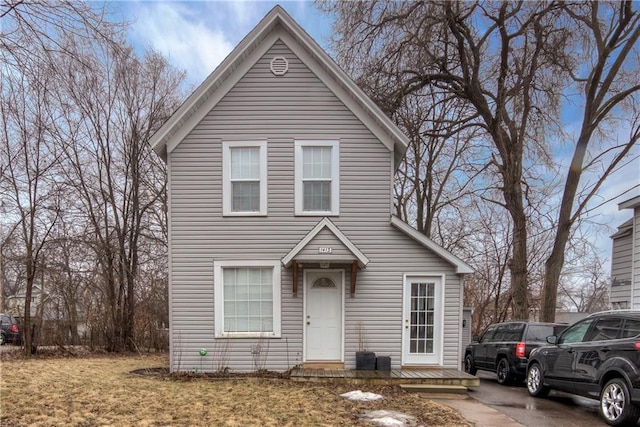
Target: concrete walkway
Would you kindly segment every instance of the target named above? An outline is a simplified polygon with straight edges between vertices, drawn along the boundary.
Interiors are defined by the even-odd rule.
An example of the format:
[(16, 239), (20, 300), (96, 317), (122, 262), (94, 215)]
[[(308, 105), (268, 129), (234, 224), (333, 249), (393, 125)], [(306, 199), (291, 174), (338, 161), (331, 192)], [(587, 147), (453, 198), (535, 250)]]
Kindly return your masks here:
[(484, 404), (468, 396), (462, 396), (458, 397), (449, 395), (441, 397), (429, 397), (432, 401), (448, 406), (457, 411), (468, 421), (477, 427), (523, 427), (523, 425), (499, 411)]

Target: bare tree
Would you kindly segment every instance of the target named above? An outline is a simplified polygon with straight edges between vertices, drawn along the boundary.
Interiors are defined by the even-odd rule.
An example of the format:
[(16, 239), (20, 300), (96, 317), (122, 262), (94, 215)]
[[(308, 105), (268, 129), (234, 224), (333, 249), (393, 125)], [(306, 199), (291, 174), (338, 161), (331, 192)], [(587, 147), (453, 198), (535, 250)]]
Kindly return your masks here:
[(20, 234), (20, 243), (23, 250), (21, 258), (24, 268), (26, 293), (23, 319), (25, 348), (28, 354), (36, 351), (36, 343), (32, 342), (31, 313), (32, 290), (41, 266), (42, 251), (49, 239), (51, 231), (59, 217), (61, 211), (62, 189), (56, 177), (59, 172), (59, 156), (49, 133), (53, 121), (48, 107), (49, 93), (46, 86), (52, 82), (52, 76), (46, 63), (39, 68), (34, 68), (34, 73), (10, 74), (0, 82), (0, 91), (2, 98), (0, 105), (0, 114), (2, 121), (1, 157), (6, 160), (0, 180), (0, 190), (3, 200), (9, 202), (9, 216), (15, 220), (15, 230)]
[(52, 231), (52, 238), (46, 246), (48, 255), (47, 262), (44, 267), (48, 293), (51, 297), (50, 303), (53, 314), (50, 319), (55, 319), (56, 323), (49, 331), (52, 335), (49, 340), (49, 344), (63, 345), (68, 343), (74, 345), (80, 344), (81, 340), (79, 326), (83, 323), (86, 316), (86, 299), (91, 290), (90, 275), (92, 264), (92, 257), (87, 256), (87, 248), (84, 242), (86, 223), (78, 220), (80, 217), (71, 197), (67, 197), (65, 205), (65, 213), (57, 223)]
[[(33, 233), (34, 249), (25, 249), (27, 255), (11, 263), (25, 262), (28, 279), (37, 268), (39, 280), (46, 281), (56, 310), (68, 319), (70, 340), (75, 341), (79, 333), (74, 326), (79, 315), (86, 315), (92, 344), (106, 342), (110, 350), (134, 348), (137, 295), (144, 297), (143, 308), (156, 303), (160, 307), (144, 308), (150, 323), (162, 324), (166, 318), (166, 262), (161, 256), (166, 253), (166, 231), (165, 166), (148, 145), (148, 138), (178, 105), (183, 74), (172, 69), (160, 55), (150, 52), (140, 59), (123, 39), (124, 24), (110, 23), (107, 7), (71, 1), (59, 2), (6, 0), (0, 3), (0, 64), (2, 72), (3, 141), (2, 183), (3, 199), (9, 201), (3, 210), (12, 221), (7, 228), (14, 228), (21, 221), (26, 242)], [(6, 235), (3, 221), (3, 253), (7, 242), (12, 242), (11, 253), (21, 254), (13, 232)], [(19, 272), (15, 283), (26, 282), (29, 290), (34, 280), (24, 280)], [(35, 172), (48, 179), (26, 180), (23, 176), (33, 177)], [(37, 105), (40, 109), (38, 116), (32, 111)], [(38, 189), (32, 198), (28, 191)], [(11, 162), (4, 164), (5, 153)], [(41, 257), (44, 251), (54, 256)]]
[(585, 313), (591, 313), (609, 309), (609, 288), (610, 282), (608, 274), (604, 267), (604, 262), (599, 258), (595, 248), (591, 241), (590, 236), (586, 234), (573, 239), (568, 251), (565, 266), (559, 284), (559, 290), (558, 294), (560, 305), (564, 310)]
[(464, 114), (464, 106), (454, 98), (432, 87), (426, 87), (419, 93), (414, 93), (403, 98), (400, 104), (392, 114), (393, 119), (409, 138), (409, 145), (405, 156), (397, 171), (394, 199), (396, 214), (408, 223), (415, 224), (418, 231), (432, 238), (432, 228), (440, 214), (455, 209), (456, 204), (472, 195), (475, 190), (473, 180), (477, 173), (474, 169), (471, 159), (477, 149), (472, 130), (466, 131), (456, 128)]
[(513, 245), (509, 264), (514, 308), (513, 317), (521, 319), (528, 318), (527, 192), (534, 190), (526, 184), (525, 170), (537, 159), (548, 163), (550, 159), (544, 142), (553, 122), (548, 119), (558, 113), (563, 74), (570, 57), (562, 55), (565, 45), (570, 39), (567, 28), (557, 23), (561, 18), (560, 5), (555, 2), (479, 2), (473, 3), (451, 2), (394, 2), (377, 1), (356, 3), (321, 3), (323, 8), (336, 14), (337, 20), (334, 26), (337, 36), (333, 45), (339, 62), (355, 75), (358, 82), (366, 81), (365, 88), (387, 112), (394, 111), (404, 97), (431, 85), (458, 98), (470, 113), (459, 127), (464, 128), (476, 127), (492, 145), (480, 168), (484, 167), (497, 178), (493, 184), (500, 192), (502, 200), (491, 200), (504, 207), (511, 217)]
[(115, 351), (135, 347), (134, 339), (136, 296), (141, 263), (141, 239), (162, 239), (161, 227), (156, 229), (156, 238), (152, 229), (147, 228), (149, 214), (154, 213), (157, 203), (164, 197), (165, 177), (159, 161), (148, 145), (149, 138), (177, 106), (180, 99), (177, 92), (184, 74), (175, 72), (162, 57), (152, 52), (142, 60), (138, 60), (131, 49), (113, 49), (107, 46), (73, 44), (71, 39), (67, 50), (76, 50), (83, 59), (81, 63), (69, 64), (69, 75), (60, 91), (61, 105), (67, 100), (72, 107), (60, 111), (66, 123), (58, 137), (69, 166), (65, 171), (68, 183), (75, 189), (91, 230), (90, 246), (95, 255), (99, 269), (108, 349)]
[(51, 131), (56, 125), (52, 95), (59, 82), (60, 74), (54, 55), (64, 56), (69, 61), (78, 60), (60, 44), (63, 39), (71, 37), (88, 40), (98, 40), (109, 43), (113, 34), (120, 28), (105, 20), (104, 10), (87, 4), (68, 1), (61, 2), (5, 0), (0, 3), (0, 16), (2, 23), (0, 30), (0, 65), (3, 78), (2, 83), (3, 147), (8, 163), (2, 170), (3, 192), (9, 196), (10, 205), (7, 209), (19, 225), (24, 254), (26, 296), (24, 313), (25, 351), (29, 354), (36, 349), (31, 334), (31, 294), (37, 271), (42, 267), (40, 258), (53, 226), (61, 214), (62, 186), (58, 179), (60, 152), (53, 142)]
[[(573, 228), (608, 176), (622, 163), (630, 158), (629, 154), (640, 137), (640, 84), (638, 78), (640, 67), (640, 14), (637, 9), (638, 3), (627, 0), (617, 3), (601, 3), (596, 1), (566, 5), (566, 11), (580, 31), (584, 57), (579, 66), (571, 69), (575, 84), (582, 94), (582, 123), (575, 143), (573, 156), (568, 169), (558, 216), (558, 225), (552, 250), (546, 262), (541, 319), (548, 322), (554, 321), (559, 283), (565, 259), (565, 252)], [(580, 183), (583, 172), (595, 169), (598, 175), (594, 182), (581, 188)], [(605, 141), (605, 134), (617, 128), (628, 128), (628, 137), (613, 131), (615, 138)]]
[(54, 2), (46, 0), (0, 0), (0, 19), (2, 23), (0, 27), (0, 60), (4, 66), (17, 71), (24, 70), (33, 70), (40, 64), (52, 64), (52, 55), (72, 55), (61, 41), (66, 37), (94, 40), (113, 44), (114, 36), (124, 28), (126, 24), (117, 24), (108, 20), (108, 10), (95, 4), (66, 0), (58, 0)]
[(512, 295), (508, 267), (512, 243), (510, 236), (510, 220), (508, 215), (496, 205), (490, 204), (487, 208), (478, 206), (478, 199), (469, 208), (474, 211), (466, 216), (468, 221), (474, 224), (464, 245), (460, 249), (470, 261), (475, 271), (472, 275), (465, 278), (464, 287), (464, 303), (474, 307), (473, 316), (473, 334), (477, 335), (489, 324), (502, 321), (509, 318)]

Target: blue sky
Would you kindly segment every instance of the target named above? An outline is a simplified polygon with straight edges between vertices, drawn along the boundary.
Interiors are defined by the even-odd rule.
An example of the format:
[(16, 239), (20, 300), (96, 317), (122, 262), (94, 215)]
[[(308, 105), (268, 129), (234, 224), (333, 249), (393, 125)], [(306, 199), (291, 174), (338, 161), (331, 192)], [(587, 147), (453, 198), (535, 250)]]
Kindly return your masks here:
[(311, 1), (290, 1), (286, 2), (262, 1), (118, 1), (109, 3), (116, 11), (116, 17), (124, 21), (132, 22), (129, 40), (139, 49), (150, 47), (164, 54), (176, 67), (188, 71), (187, 84), (192, 87), (200, 84), (241, 40), (275, 5), (279, 4), (321, 45), (327, 49), (327, 40), (331, 32), (331, 20), (316, 9)]
[[(311, 1), (300, 0), (284, 2), (262, 1), (121, 1), (108, 3), (116, 13), (116, 19), (132, 22), (128, 40), (142, 52), (147, 46), (161, 52), (176, 67), (187, 71), (187, 87), (194, 88), (202, 82), (240, 41), (264, 16), (270, 9), (279, 4), (322, 46), (327, 49), (328, 39), (331, 34), (331, 19), (317, 10)], [(610, 230), (602, 230), (596, 238), (602, 257), (610, 258), (611, 242), (608, 236), (620, 224), (632, 216), (631, 210), (618, 211), (617, 204), (640, 194), (640, 148), (635, 148), (635, 160), (622, 168), (611, 177), (601, 192), (601, 197), (594, 201), (591, 206), (603, 205), (593, 210), (592, 221), (610, 225)], [(558, 144), (555, 150), (559, 156), (555, 158), (564, 165), (563, 170), (564, 175), (573, 150)], [(568, 131), (579, 128), (580, 115), (565, 111), (565, 119), (578, 121), (566, 123)], [(620, 138), (624, 138), (624, 130), (618, 129)], [(593, 181), (593, 177), (585, 176), (585, 182)]]

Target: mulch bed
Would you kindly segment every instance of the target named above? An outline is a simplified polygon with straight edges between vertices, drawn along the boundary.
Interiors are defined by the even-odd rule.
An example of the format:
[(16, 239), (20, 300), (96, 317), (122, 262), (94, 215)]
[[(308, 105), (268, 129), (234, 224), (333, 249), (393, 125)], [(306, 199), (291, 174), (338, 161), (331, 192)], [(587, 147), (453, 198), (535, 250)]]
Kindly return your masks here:
[(272, 379), (288, 379), (290, 376), (290, 372), (277, 372), (265, 370), (261, 370), (253, 372), (242, 373), (232, 372), (228, 370), (213, 372), (177, 372), (171, 373), (167, 367), (156, 367), (152, 368), (144, 368), (131, 371), (130, 374), (134, 375), (147, 376), (159, 378), (164, 380), (169, 379), (181, 381), (191, 381), (205, 379), (212, 379), (216, 380), (223, 379), (236, 379), (249, 378)]

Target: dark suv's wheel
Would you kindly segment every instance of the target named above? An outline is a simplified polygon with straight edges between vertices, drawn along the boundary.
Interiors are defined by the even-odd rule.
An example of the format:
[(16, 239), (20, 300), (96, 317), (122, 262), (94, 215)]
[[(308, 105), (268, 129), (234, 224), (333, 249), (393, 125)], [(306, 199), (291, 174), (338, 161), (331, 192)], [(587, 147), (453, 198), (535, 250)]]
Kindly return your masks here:
[(506, 357), (502, 357), (498, 362), (496, 371), (498, 383), (502, 385), (506, 385), (511, 383), (513, 381), (513, 377), (511, 373), (510, 368), (508, 361)]
[(6, 342), (6, 338), (4, 333), (0, 333), (0, 345), (4, 345)]
[(600, 411), (607, 424), (614, 426), (629, 425), (635, 425), (640, 416), (640, 408), (631, 402), (629, 389), (623, 379), (618, 378), (614, 378), (607, 383), (601, 392), (600, 397)]
[(464, 368), (465, 372), (474, 375), (477, 373), (477, 370), (474, 363), (472, 354), (470, 353), (465, 356), (464, 364)]
[(544, 380), (541, 368), (538, 363), (534, 363), (529, 366), (527, 371), (526, 382), (528, 391), (531, 396), (538, 397), (544, 397), (548, 395), (550, 391), (549, 387), (544, 386), (543, 381)]

